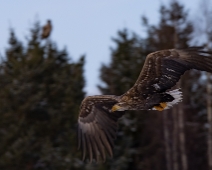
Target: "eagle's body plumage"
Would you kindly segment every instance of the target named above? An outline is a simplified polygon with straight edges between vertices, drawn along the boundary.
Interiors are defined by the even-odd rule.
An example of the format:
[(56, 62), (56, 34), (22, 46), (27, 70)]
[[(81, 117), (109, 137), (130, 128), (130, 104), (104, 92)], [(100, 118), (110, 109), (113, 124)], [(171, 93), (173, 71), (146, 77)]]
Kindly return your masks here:
[(111, 157), (113, 154), (112, 149), (114, 145), (114, 139), (116, 138), (117, 124), (118, 119), (123, 115), (125, 110), (157, 110), (161, 111), (169, 108), (173, 105), (181, 101), (182, 95), (179, 89), (176, 89), (172, 91), (167, 91), (170, 89), (177, 83), (184, 72), (191, 69), (195, 69), (205, 71), (212, 72), (212, 57), (210, 52), (203, 51), (201, 47), (193, 47), (181, 50), (175, 49), (164, 50), (155, 52), (148, 55), (146, 59), (142, 70), (134, 86), (121, 96), (106, 95), (92, 96), (86, 97), (82, 102), (78, 120), (78, 130), (79, 148), (81, 148), (83, 152), (83, 159), (85, 159), (87, 154), (92, 162), (94, 158), (97, 162), (101, 159), (106, 160), (106, 155), (105, 150)]
[(50, 36), (52, 29), (52, 27), (51, 20), (48, 20), (46, 25), (44, 25), (42, 29), (42, 33), (41, 38), (44, 39), (48, 38)]

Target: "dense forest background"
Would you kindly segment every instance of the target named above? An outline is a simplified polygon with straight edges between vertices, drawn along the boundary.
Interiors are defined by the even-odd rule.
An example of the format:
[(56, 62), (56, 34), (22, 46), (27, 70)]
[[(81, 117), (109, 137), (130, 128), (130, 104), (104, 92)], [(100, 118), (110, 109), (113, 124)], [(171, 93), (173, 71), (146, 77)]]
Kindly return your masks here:
[[(10, 32), (8, 46), (0, 62), (0, 169), (15, 170), (64, 170), (68, 169), (125, 170), (139, 169), (152, 170), (212, 170), (212, 132), (211, 75), (193, 70), (187, 72), (176, 86), (181, 87), (184, 95), (183, 102), (169, 110), (161, 112), (155, 111), (145, 111), (129, 112), (119, 121), (119, 129), (115, 143), (114, 158), (108, 158), (107, 162), (100, 164), (90, 164), (81, 161), (81, 155), (77, 148), (77, 139), (76, 134), (77, 120), (80, 103), (86, 95), (84, 89), (85, 85), (84, 68), (86, 56), (80, 56), (78, 61), (73, 61), (65, 49), (58, 49), (57, 45), (51, 38), (43, 40), (41, 38), (41, 26), (37, 21), (29, 31), (26, 42), (21, 42), (12, 28)], [(102, 94), (111, 94), (120, 95), (127, 91), (134, 83), (138, 76), (148, 53), (158, 50), (172, 48), (186, 48), (192, 45), (205, 45), (207, 50), (211, 50), (212, 38), (212, 15), (207, 9), (207, 4), (203, 5), (198, 17), (194, 22), (188, 19), (189, 14), (187, 8), (176, 1), (172, 1), (168, 5), (160, 7), (159, 15), (160, 19), (158, 24), (153, 25), (149, 24), (148, 19), (143, 15), (141, 19), (142, 23), (141, 27), (146, 30), (146, 37), (142, 37), (137, 33), (133, 33), (126, 29), (119, 30), (116, 36), (112, 40), (115, 45), (111, 50), (110, 63), (101, 65), (100, 74), (101, 83), (98, 87)]]

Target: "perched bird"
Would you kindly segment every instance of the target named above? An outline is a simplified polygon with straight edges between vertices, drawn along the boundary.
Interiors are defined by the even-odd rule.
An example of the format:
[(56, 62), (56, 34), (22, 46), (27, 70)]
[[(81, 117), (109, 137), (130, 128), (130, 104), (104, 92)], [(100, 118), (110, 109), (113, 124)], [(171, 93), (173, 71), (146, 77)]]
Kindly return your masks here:
[(43, 27), (41, 38), (44, 39), (48, 38), (49, 37), (52, 30), (51, 20), (47, 20), (47, 24), (44, 26)]
[(212, 53), (204, 51), (201, 47), (191, 47), (187, 49), (173, 49), (163, 50), (151, 53), (147, 56), (142, 70), (134, 86), (121, 96), (108, 95), (88, 96), (82, 101), (78, 121), (78, 147), (82, 149), (83, 155), (83, 160), (88, 156), (91, 162), (94, 158), (97, 162), (101, 160), (105, 161), (106, 157), (106, 151), (111, 157), (113, 154), (113, 148), (117, 130), (117, 122), (120, 117), (124, 115), (124, 110), (156, 110), (161, 111), (169, 108), (182, 100), (182, 92), (178, 89), (170, 91), (169, 89), (173, 87), (184, 73), (186, 70), (195, 69), (205, 71), (212, 72)]

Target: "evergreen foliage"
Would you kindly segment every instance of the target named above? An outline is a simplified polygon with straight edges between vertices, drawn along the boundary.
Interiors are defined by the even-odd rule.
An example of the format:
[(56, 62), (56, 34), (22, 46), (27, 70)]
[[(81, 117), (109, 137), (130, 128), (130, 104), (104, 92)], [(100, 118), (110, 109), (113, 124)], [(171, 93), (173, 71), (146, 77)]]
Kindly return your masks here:
[[(117, 139), (115, 143), (117, 144), (114, 151), (115, 155), (114, 160), (108, 163), (107, 169), (130, 169), (133, 167), (136, 169), (142, 168), (146, 169), (152, 163), (156, 163), (155, 160), (144, 160), (147, 153), (151, 158), (153, 155), (161, 157), (159, 149), (156, 145), (158, 145), (154, 142), (159, 140), (158, 134), (150, 135), (148, 134), (154, 134), (153, 129), (148, 127), (148, 123), (152, 123), (156, 125), (158, 123), (149, 117), (158, 116), (154, 113), (147, 114), (147, 111), (139, 111), (137, 112), (127, 112), (125, 116), (120, 120), (119, 125), (119, 131)], [(144, 63), (146, 55), (149, 53), (148, 49), (142, 44), (142, 40), (134, 33), (130, 34), (128, 30), (124, 29), (124, 30), (118, 32), (118, 37), (112, 39), (116, 46), (116, 48), (111, 48), (111, 63), (107, 66), (102, 64), (101, 71), (101, 78), (105, 85), (99, 86), (99, 88), (103, 94), (111, 94), (120, 95), (126, 92), (130, 88), (132, 87), (139, 75), (142, 67)], [(155, 153), (151, 152), (151, 150), (155, 150)], [(141, 162), (141, 158), (143, 161)]]
[[(181, 77), (181, 81), (180, 86), (183, 92), (183, 102), (182, 106), (183, 110), (183, 115), (185, 119), (185, 130), (186, 144), (185, 146), (189, 164), (189, 168), (194, 169), (197, 167), (200, 169), (206, 169), (207, 165), (206, 154), (206, 148), (202, 147), (197, 148), (197, 146), (202, 146), (206, 145), (206, 135), (201, 136), (198, 134), (207, 133), (203, 131), (206, 121), (206, 114), (205, 110), (206, 106), (205, 88), (206, 88), (205, 84), (201, 81), (202, 76), (201, 72), (195, 70), (191, 70)], [(148, 25), (148, 22), (143, 22), (148, 30), (147, 43), (153, 50), (157, 50), (173, 48), (187, 48), (192, 38), (193, 28), (192, 23), (188, 19), (188, 14), (185, 10), (183, 6), (177, 2), (171, 2), (169, 8), (162, 6), (160, 10), (160, 23), (156, 26), (152, 26)], [(177, 115), (177, 105), (173, 109), (168, 111), (169, 115), (170, 114), (168, 119), (169, 129), (175, 128), (173, 126), (175, 119), (180, 119)], [(178, 161), (179, 166), (182, 166), (182, 161), (180, 164), (180, 155), (178, 155)], [(173, 139), (170, 138), (169, 144), (170, 142), (173, 148)], [(174, 130), (170, 130), (170, 134), (171, 136)], [(202, 155), (201, 157), (197, 156), (200, 152)], [(180, 153), (179, 146), (179, 142), (177, 148)]]
[(192, 24), (188, 19), (188, 14), (185, 10), (183, 6), (177, 2), (171, 2), (169, 7), (164, 6), (162, 5), (160, 9), (160, 19), (158, 25), (149, 25), (148, 22), (147, 18), (144, 16), (142, 17), (143, 25), (146, 29), (148, 35), (146, 41), (147, 46), (151, 47), (151, 50), (154, 51), (165, 49), (176, 48), (187, 48), (192, 37), (191, 33), (193, 32), (193, 28)]
[[(119, 121), (119, 129), (115, 143), (114, 154), (114, 158), (100, 164), (91, 164), (83, 163), (80, 159), (80, 152), (77, 151), (77, 144), (76, 127), (79, 108), (81, 102), (85, 96), (83, 89), (85, 85), (83, 70), (85, 62), (85, 56), (81, 56), (78, 61), (72, 61), (66, 50), (67, 49), (59, 50), (54, 42), (49, 39), (45, 40), (41, 40), (40, 32), (41, 28), (39, 23), (35, 23), (28, 36), (26, 46), (17, 38), (13, 30), (10, 31), (9, 45), (0, 65), (0, 169), (17, 170), (29, 170), (33, 169), (42, 170), (86, 169), (89, 170), (128, 170), (135, 169), (156, 170), (167, 169), (167, 161), (165, 155), (164, 122), (168, 125), (170, 136), (168, 143), (173, 150), (174, 142), (173, 134), (175, 120), (179, 121), (176, 115), (177, 106), (168, 111), (167, 122), (165, 122), (161, 113), (154, 111), (139, 111), (127, 112), (125, 116)], [(138, 77), (147, 55), (151, 52), (163, 49), (175, 48), (187, 48), (192, 38), (193, 28), (192, 23), (188, 21), (188, 13), (182, 5), (175, 1), (166, 6), (161, 6), (159, 13), (160, 19), (158, 24), (154, 25), (150, 25), (146, 17), (142, 17), (143, 25), (146, 30), (147, 36), (142, 38), (138, 35), (130, 32), (126, 29), (117, 32), (116, 37), (112, 39), (115, 45), (111, 50), (111, 60), (109, 64), (102, 64), (100, 71), (100, 78), (103, 83), (97, 86), (103, 94), (121, 95), (131, 88)], [(185, 118), (186, 152), (188, 159), (188, 168), (194, 170), (207, 170), (207, 158), (206, 137), (207, 133), (206, 100), (205, 80), (201, 72), (191, 71), (183, 76), (181, 83), (184, 97), (183, 108)], [(177, 158), (178, 169), (182, 169), (181, 157), (178, 153)], [(175, 143), (177, 147), (175, 151), (180, 152), (179, 143)], [(174, 170), (174, 161), (172, 156), (171, 161), (171, 166)]]
[[(111, 94), (120, 95), (126, 92), (131, 87), (132, 87), (140, 72), (146, 55), (151, 52), (164, 49), (177, 48), (187, 48), (192, 38), (193, 27), (191, 22), (188, 19), (188, 14), (182, 5), (175, 1), (169, 4), (169, 6), (161, 6), (160, 11), (160, 19), (158, 24), (154, 25), (150, 25), (146, 17), (142, 17), (143, 25), (147, 31), (147, 38), (141, 38), (134, 34), (131, 37), (126, 29), (118, 32), (118, 38), (114, 38), (113, 40), (116, 46), (111, 49), (111, 62), (107, 65), (102, 65), (101, 70), (100, 77), (104, 84), (99, 86), (99, 88), (103, 94)], [(120, 128), (116, 142), (114, 161), (109, 163), (107, 169), (131, 169), (132, 167), (135, 169), (155, 170), (166, 169), (166, 163), (164, 141), (164, 123), (168, 123), (170, 138), (168, 142), (171, 148), (173, 147), (173, 120), (178, 117), (173, 117), (176, 112), (176, 106), (173, 109), (168, 111), (168, 122), (163, 122), (162, 114), (154, 111), (127, 112), (125, 116), (120, 121)], [(186, 118), (185, 123), (186, 145), (186, 152), (188, 155), (189, 166), (193, 169), (201, 167), (201, 169), (206, 168), (206, 148), (197, 148), (197, 146), (202, 146), (206, 145), (206, 140), (204, 136), (200, 136), (199, 134), (204, 133), (203, 131), (205, 115), (205, 104), (199, 99), (200, 95), (203, 99), (205, 93), (205, 89), (200, 82), (201, 74), (196, 71), (191, 71), (182, 77), (181, 85), (184, 96), (183, 107)], [(178, 156), (177, 160), (180, 168), (182, 168), (182, 163), (180, 159), (180, 155), (176, 155)], [(197, 153), (200, 153), (205, 156), (199, 157)], [(180, 149), (179, 142), (176, 150)], [(194, 89), (198, 88), (198, 92)]]
[(78, 114), (79, 106), (85, 94), (83, 88), (85, 83), (83, 75), (83, 69), (85, 61), (83, 56), (76, 62), (72, 62), (65, 49), (59, 51), (54, 43), (50, 40), (45, 41), (41, 41), (40, 36), (40, 27), (37, 22), (32, 29), (27, 41), (26, 48), (17, 38), (13, 30), (11, 30), (11, 34), (9, 40), (9, 46), (6, 51), (6, 56), (1, 64), (0, 77), (0, 129), (0, 169), (66, 169), (70, 169), (82, 166), (77, 157), (76, 140), (76, 122)]

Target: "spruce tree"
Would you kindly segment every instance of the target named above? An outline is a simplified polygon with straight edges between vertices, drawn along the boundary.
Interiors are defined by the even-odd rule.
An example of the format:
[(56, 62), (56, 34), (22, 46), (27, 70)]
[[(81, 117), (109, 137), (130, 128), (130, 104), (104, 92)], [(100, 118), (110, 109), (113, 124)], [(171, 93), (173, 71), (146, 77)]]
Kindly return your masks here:
[[(120, 128), (116, 142), (114, 162), (109, 163), (107, 168), (113, 169), (118, 163), (119, 168), (128, 169), (132, 167), (135, 169), (174, 169), (176, 170), (180, 168), (184, 169), (192, 167), (193, 170), (197, 167), (204, 167), (205, 155), (201, 158), (194, 156), (198, 152), (205, 152), (200, 149), (194, 149), (196, 141), (197, 143), (202, 144), (198, 137), (200, 133), (202, 126), (197, 126), (193, 129), (188, 125), (196, 122), (198, 118), (203, 119), (197, 115), (202, 111), (195, 109), (198, 107), (202, 108), (201, 103), (193, 106), (193, 101), (197, 99), (202, 90), (205, 89), (199, 88), (200, 92), (191, 98), (189, 97), (195, 93), (195, 84), (198, 85), (200, 76), (200, 72), (191, 71), (182, 77), (181, 86), (184, 96), (183, 106), (182, 104), (183, 115), (186, 119), (180, 121), (185, 123), (183, 134), (186, 139), (183, 143), (178, 143), (179, 139), (178, 129), (179, 125), (177, 114), (179, 113), (175, 106), (172, 110), (167, 110), (167, 122), (164, 121), (161, 113), (148, 111), (141, 111), (137, 113), (127, 112), (125, 116), (120, 121)], [(175, 1), (166, 6), (161, 6), (160, 11), (160, 19), (158, 24), (154, 25), (148, 24), (148, 19), (144, 17), (143, 19), (147, 34), (147, 38), (139, 38), (136, 34), (130, 37), (128, 31), (124, 30), (118, 32), (118, 38), (113, 39), (117, 47), (111, 49), (111, 62), (107, 65), (102, 65), (100, 77), (103, 83), (99, 88), (103, 94), (109, 94), (120, 95), (127, 91), (131, 87), (132, 87), (140, 72), (146, 55), (151, 52), (164, 49), (177, 48), (187, 48), (192, 38), (193, 29), (192, 24), (188, 19), (188, 14), (183, 5)], [(172, 153), (169, 158), (170, 163), (167, 167), (167, 157), (165, 156), (166, 150), (164, 146), (164, 130), (163, 126), (166, 122), (169, 136), (167, 143), (169, 148)], [(181, 155), (177, 154), (179, 150), (187, 157), (182, 159), (181, 160)], [(181, 145), (185, 146), (183, 152)], [(186, 160), (186, 164), (182, 162)], [(193, 158), (197, 161), (192, 161)]]
[[(143, 111), (133, 112), (127, 111), (125, 115), (119, 122), (119, 131), (117, 139), (115, 142), (116, 146), (114, 152), (115, 155), (113, 161), (107, 163), (107, 169), (132, 169), (132, 167), (135, 169), (149, 169), (153, 168), (150, 162), (154, 164), (155, 162), (156, 164), (160, 161), (154, 160), (150, 161), (145, 158), (149, 155), (149, 158), (153, 156), (153, 154), (157, 157), (161, 157), (160, 152), (160, 148), (156, 148), (158, 144), (154, 141), (158, 141), (159, 133), (153, 130), (154, 129), (147, 124), (155, 124), (156, 126), (157, 122), (149, 117), (158, 116), (154, 113), (147, 114), (147, 111)], [(144, 63), (146, 55), (149, 53), (149, 49), (145, 45), (142, 39), (139, 38), (135, 33), (131, 33), (126, 29), (118, 32), (117, 38), (113, 38), (113, 42), (115, 43), (115, 48), (111, 48), (111, 62), (107, 65), (102, 65), (101, 69), (101, 73), (100, 77), (104, 84), (98, 87), (103, 94), (107, 94), (120, 95), (124, 93), (131, 88), (137, 79), (140, 73), (142, 67)], [(154, 149), (154, 153), (150, 152)]]
[[(167, 119), (162, 123), (167, 125), (169, 135), (165, 142), (168, 140), (167, 142), (171, 150), (171, 154), (166, 159), (166, 163), (171, 165), (167, 165), (167, 169), (172, 169), (176, 170), (181, 169), (191, 169), (200, 168), (204, 170), (206, 162), (205, 152), (205, 148), (203, 147), (196, 149), (196, 145), (205, 146), (205, 137), (198, 137), (203, 131), (202, 123), (205, 119), (202, 113), (204, 110), (204, 99), (203, 97), (205, 89), (200, 82), (201, 74), (199, 71), (191, 70), (181, 77), (180, 86), (182, 90), (183, 94), (183, 101), (180, 105), (176, 106), (171, 110), (167, 110), (162, 114), (167, 115)], [(188, 13), (182, 5), (176, 1), (172, 1), (169, 6), (162, 6), (160, 10), (160, 20), (158, 25), (149, 25), (147, 20), (143, 18), (144, 24), (148, 32), (148, 35), (146, 40), (148, 46), (151, 46), (152, 50), (156, 51), (157, 50), (175, 48), (188, 48), (193, 37), (193, 27), (192, 23), (188, 19)], [(182, 144), (182, 131), (185, 139), (184, 144)], [(187, 161), (182, 155), (183, 151), (187, 157)], [(195, 156), (193, 155), (199, 155), (196, 153), (201, 153), (203, 157)], [(183, 116), (184, 120), (180, 120)], [(184, 127), (181, 129), (182, 123)], [(192, 124), (195, 126), (188, 126)], [(180, 88), (177, 86), (174, 88)], [(164, 153), (166, 152), (164, 147)], [(181, 116), (179, 115), (181, 111)], [(202, 98), (202, 100), (198, 99)]]
[(21, 42), (17, 39), (13, 30), (11, 32), (9, 43), (4, 60), (1, 64), (0, 77), (0, 143), (0, 169), (18, 169), (22, 170), (37, 169), (83, 169), (83, 165), (80, 161), (76, 146), (76, 122), (80, 104), (85, 94), (83, 90), (85, 83), (83, 74), (84, 60), (84, 55), (76, 62), (72, 61), (66, 50), (59, 50), (54, 42), (49, 39), (44, 41), (40, 39), (40, 26), (37, 22), (30, 31), (30, 35), (27, 39), (27, 45), (23, 46)]

